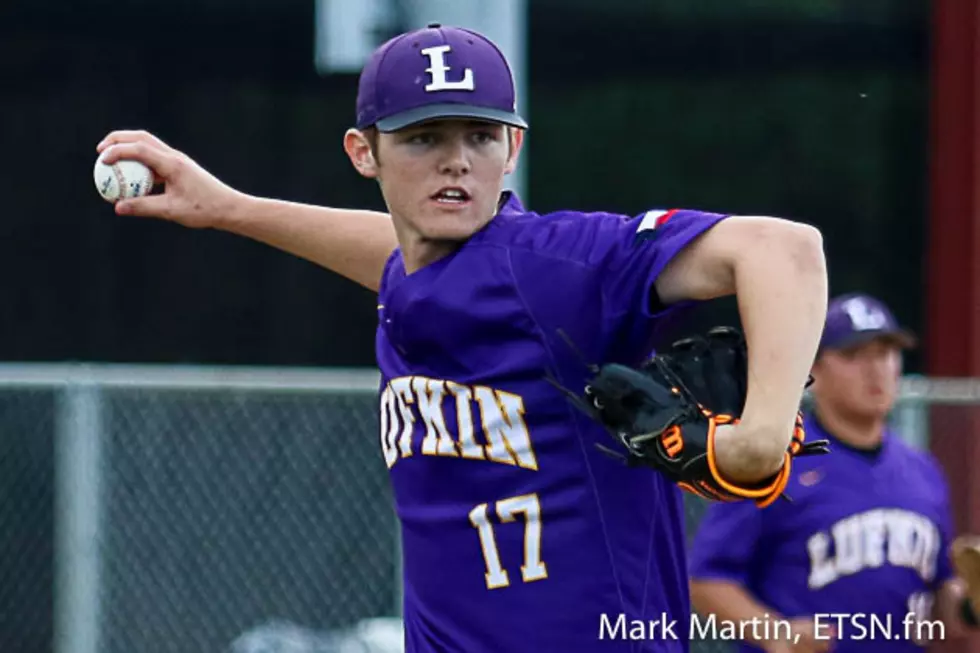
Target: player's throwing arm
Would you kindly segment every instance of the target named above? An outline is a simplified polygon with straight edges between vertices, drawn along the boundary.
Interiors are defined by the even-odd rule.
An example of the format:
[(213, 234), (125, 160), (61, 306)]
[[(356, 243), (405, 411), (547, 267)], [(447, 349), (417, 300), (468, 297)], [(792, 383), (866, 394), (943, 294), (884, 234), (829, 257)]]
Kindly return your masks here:
[[(113, 204), (117, 215), (165, 219), (193, 229), (216, 229), (253, 239), (317, 264), (372, 290), (377, 290), (384, 262), (397, 245), (389, 214), (371, 211), (322, 207), (248, 195), (228, 186), (189, 157), (148, 132), (137, 130), (120, 130), (109, 133), (97, 146), (98, 158), (95, 170), (96, 187), (102, 197)], [(155, 185), (163, 191), (151, 195), (151, 185)]]

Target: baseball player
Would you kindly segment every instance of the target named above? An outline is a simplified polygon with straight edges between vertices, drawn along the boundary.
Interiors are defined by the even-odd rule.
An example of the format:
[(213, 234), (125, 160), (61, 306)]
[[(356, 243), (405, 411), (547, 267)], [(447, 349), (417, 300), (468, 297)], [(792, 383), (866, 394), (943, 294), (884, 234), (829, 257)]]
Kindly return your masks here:
[[(565, 211), (540, 216), (503, 188), (504, 176), (514, 169), (528, 123), (517, 113), (511, 68), (495, 44), (476, 32), (433, 24), (385, 42), (360, 73), (355, 126), (344, 135), (344, 149), (359, 174), (378, 182), (389, 214), (324, 208), (250, 196), (229, 187), (150, 133), (112, 132), (96, 147), (109, 161), (138, 158), (165, 182), (163, 193), (116, 203), (117, 214), (165, 218), (191, 227), (220, 229), (273, 245), (378, 291), (376, 353), (382, 379), (379, 402), (380, 442), (402, 528), (405, 638), (408, 652), (687, 651), (690, 613), (682, 499), (677, 483), (646, 465), (623, 466), (596, 446), (614, 443), (602, 423), (576, 409), (559, 387), (584, 391), (594, 363), (614, 372), (634, 368), (648, 357), (658, 325), (695, 301), (737, 293), (752, 372), (740, 421), (708, 413), (651, 381), (639, 394), (676, 402), (667, 452), (673, 462), (696, 462), (680, 478), (691, 491), (771, 501), (781, 494), (792, 459), (800, 452), (799, 406), (826, 312), (826, 270), (820, 233), (812, 227), (776, 218), (655, 209), (633, 216)], [(663, 418), (645, 434), (666, 437)]]
[[(777, 502), (762, 511), (746, 504), (713, 504), (707, 510), (693, 542), (691, 554), (692, 598), (699, 614), (718, 621), (749, 623), (754, 617), (770, 627), (744, 630), (743, 650), (792, 651), (910, 651), (942, 638), (948, 638), (977, 623), (962, 582), (955, 577), (949, 556), (952, 530), (948, 492), (942, 470), (931, 456), (903, 442), (887, 425), (886, 419), (895, 401), (904, 348), (914, 346), (914, 335), (899, 326), (888, 307), (869, 295), (847, 294), (831, 300), (820, 348), (812, 373), (813, 410), (805, 419), (807, 435), (831, 440), (831, 455), (802, 460), (796, 465), (786, 491), (792, 502)], [(792, 621), (794, 627), (778, 632), (774, 626), (780, 620)], [(942, 618), (943, 626), (928, 620)]]

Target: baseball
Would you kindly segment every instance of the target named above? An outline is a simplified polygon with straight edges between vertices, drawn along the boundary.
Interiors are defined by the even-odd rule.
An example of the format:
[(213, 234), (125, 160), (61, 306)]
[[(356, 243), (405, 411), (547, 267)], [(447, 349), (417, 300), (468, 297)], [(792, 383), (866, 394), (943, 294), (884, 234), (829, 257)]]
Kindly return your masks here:
[(151, 191), (154, 181), (154, 176), (150, 168), (137, 160), (120, 160), (111, 165), (104, 163), (105, 151), (97, 159), (94, 169), (94, 182), (99, 193), (107, 202), (114, 203), (119, 200), (147, 195)]

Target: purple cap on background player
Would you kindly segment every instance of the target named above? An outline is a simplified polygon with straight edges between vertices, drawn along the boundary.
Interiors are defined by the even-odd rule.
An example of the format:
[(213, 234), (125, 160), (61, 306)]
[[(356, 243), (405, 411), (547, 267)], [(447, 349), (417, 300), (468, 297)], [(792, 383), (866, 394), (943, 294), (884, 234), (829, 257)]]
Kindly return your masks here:
[(894, 315), (884, 303), (868, 295), (853, 293), (834, 297), (829, 303), (824, 331), (820, 343), (820, 349), (840, 349), (860, 344), (876, 338), (889, 338), (905, 349), (916, 346), (917, 339), (912, 332), (900, 326)]
[(506, 58), (493, 42), (478, 33), (461, 28), (443, 26), (433, 23), (423, 29), (400, 35), (386, 42), (373, 53), (361, 72), (356, 105), (356, 128), (361, 129), (374, 126), (381, 132), (394, 131), (423, 121), (444, 118), (465, 118), (483, 120), (524, 128), (529, 126), (516, 110), (516, 91), (512, 72)]

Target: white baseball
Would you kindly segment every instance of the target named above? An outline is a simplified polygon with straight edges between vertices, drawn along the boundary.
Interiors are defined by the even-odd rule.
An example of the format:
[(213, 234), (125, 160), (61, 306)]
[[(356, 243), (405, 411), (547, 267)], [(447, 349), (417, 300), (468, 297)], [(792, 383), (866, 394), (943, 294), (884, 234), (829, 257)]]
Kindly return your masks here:
[(99, 193), (106, 201), (114, 203), (120, 199), (132, 198), (146, 195), (151, 191), (154, 181), (154, 176), (151, 169), (139, 161), (133, 160), (120, 160), (111, 165), (104, 163), (105, 151), (97, 159), (94, 169), (94, 182)]

